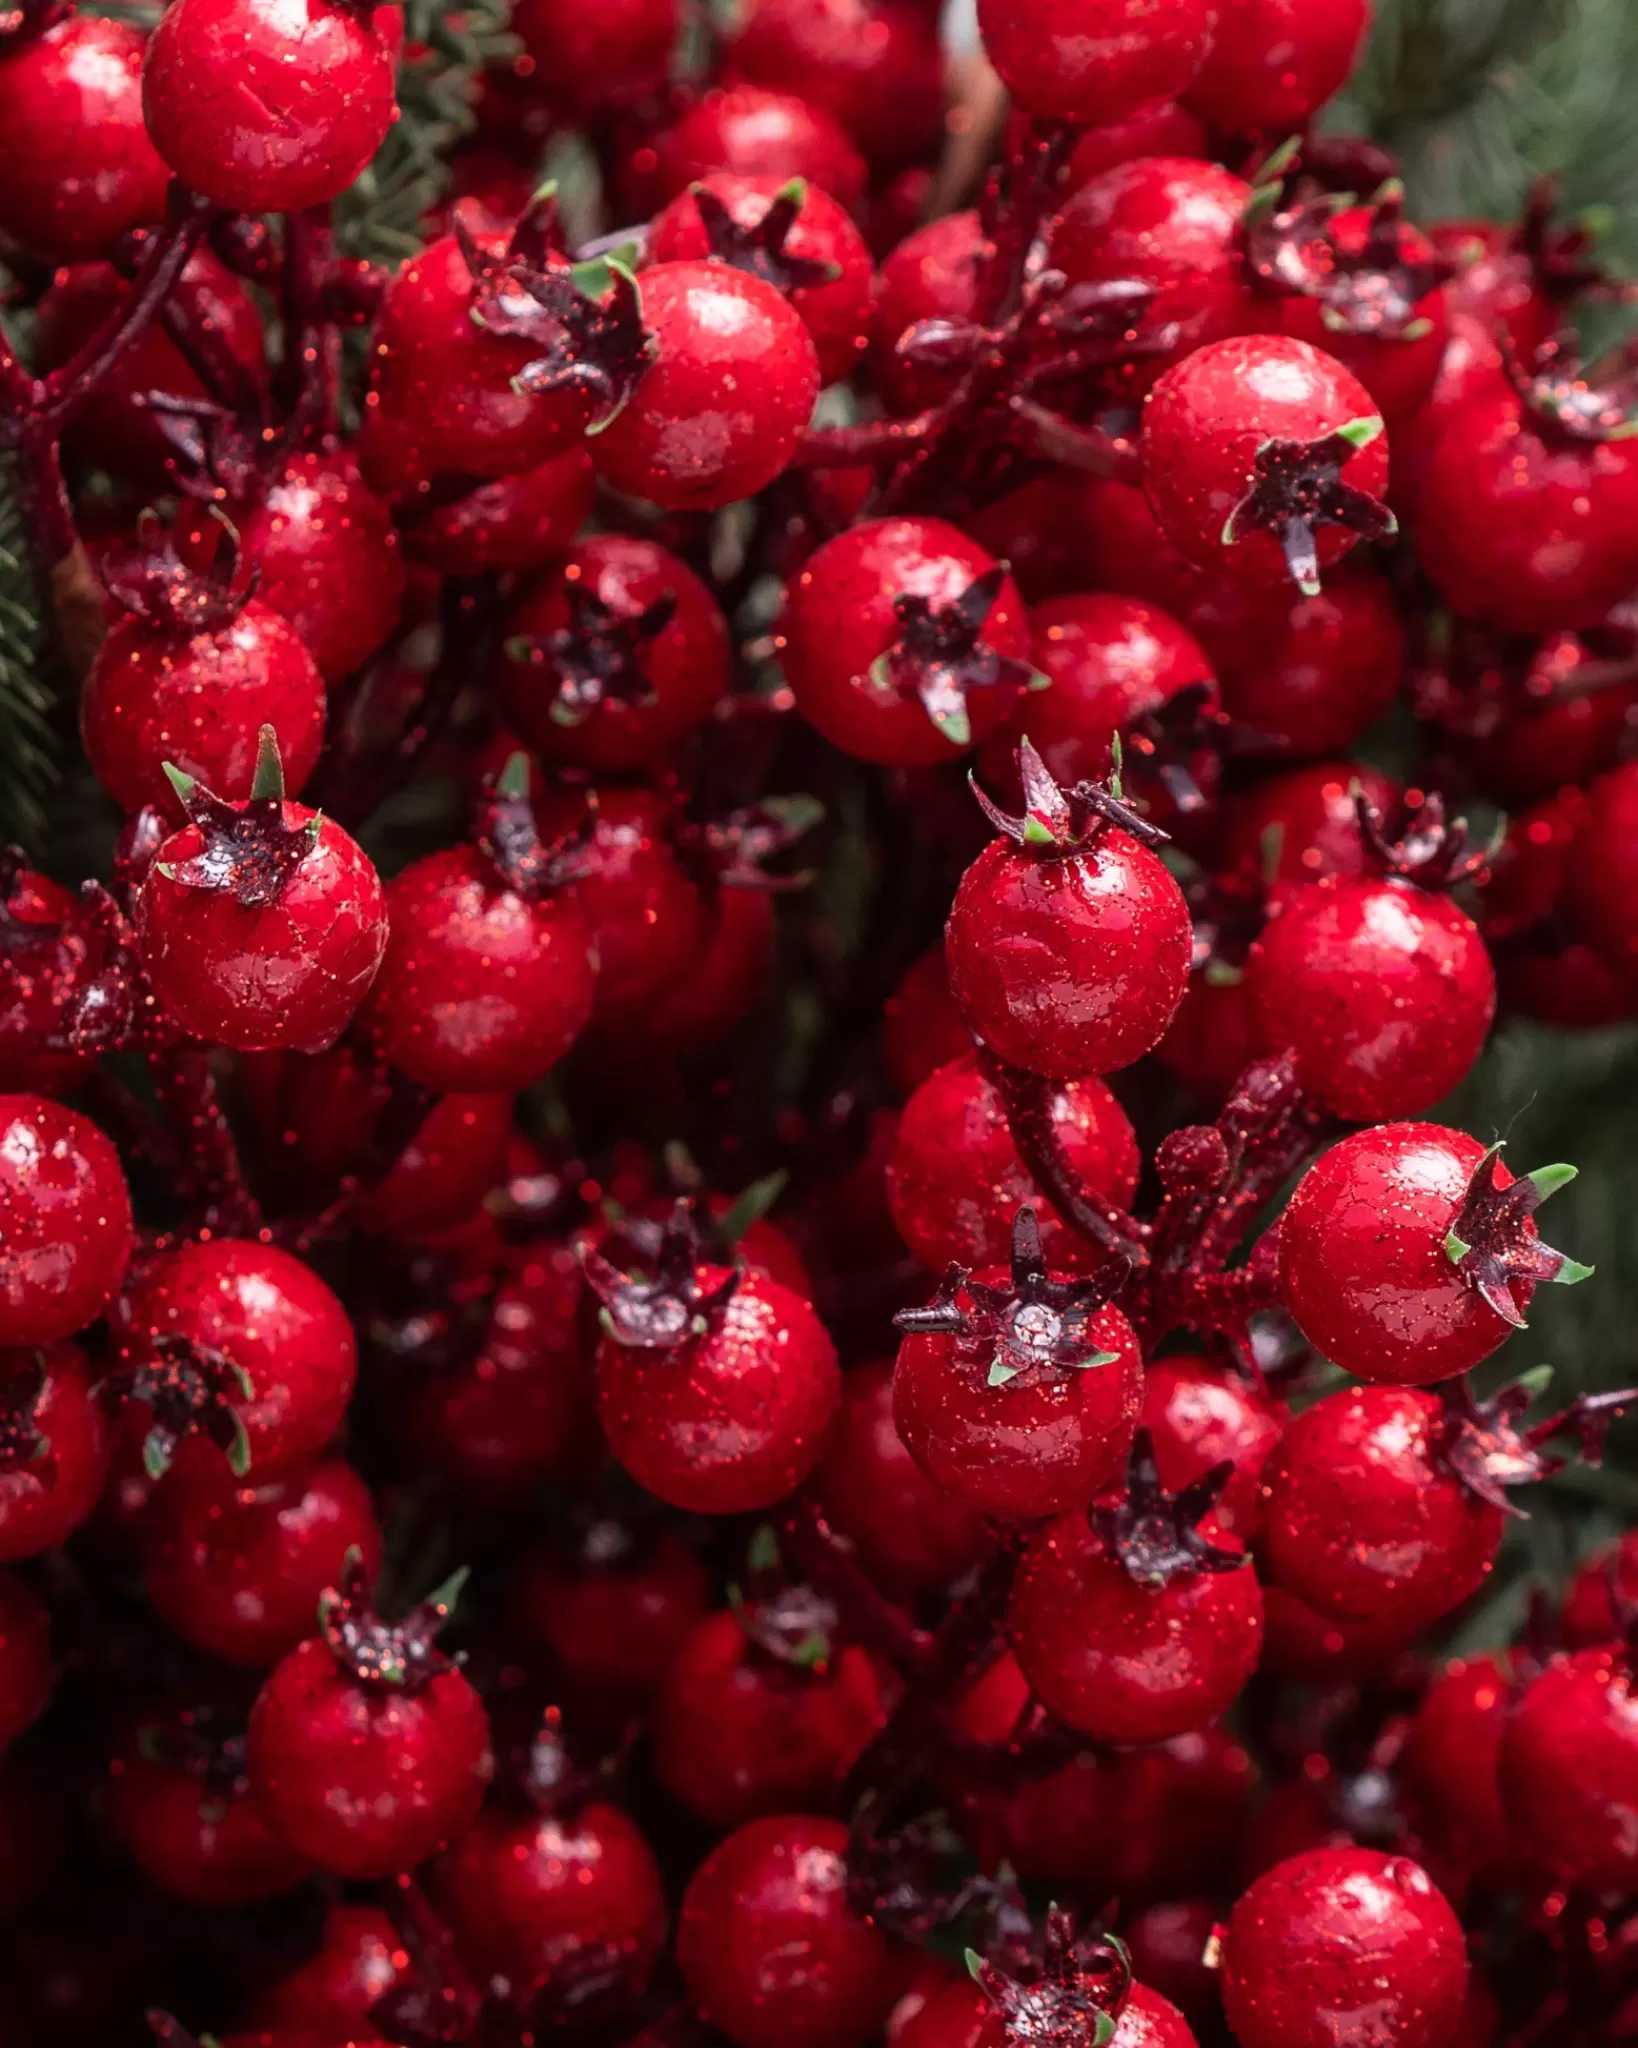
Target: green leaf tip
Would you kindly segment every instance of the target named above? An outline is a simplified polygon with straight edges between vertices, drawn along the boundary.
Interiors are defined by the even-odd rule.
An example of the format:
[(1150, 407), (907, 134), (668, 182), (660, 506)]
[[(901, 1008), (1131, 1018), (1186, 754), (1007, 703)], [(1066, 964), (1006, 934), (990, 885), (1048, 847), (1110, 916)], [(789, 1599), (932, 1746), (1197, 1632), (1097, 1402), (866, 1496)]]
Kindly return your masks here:
[(285, 781), (277, 735), (272, 723), (265, 723), (259, 728), (256, 763), (250, 793), (252, 800), (284, 800)]

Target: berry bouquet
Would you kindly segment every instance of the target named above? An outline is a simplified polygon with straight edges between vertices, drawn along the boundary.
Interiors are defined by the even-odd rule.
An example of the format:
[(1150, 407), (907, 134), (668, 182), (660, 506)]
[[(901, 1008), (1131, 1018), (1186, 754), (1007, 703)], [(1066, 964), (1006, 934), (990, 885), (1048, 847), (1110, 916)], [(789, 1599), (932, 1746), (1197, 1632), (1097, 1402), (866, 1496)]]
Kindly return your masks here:
[(1512, 1046), (1628, 1075), (1638, 979), (1638, 353), (1598, 337), (1632, 296), (1549, 183), (1519, 180), (1511, 218), (1413, 218), (1371, 91), (1420, 32), (1443, 85), (1499, 62), (1542, 9), (1386, 3), (1348, 114), (1333, 109), (1372, 33), (1370, 0), (978, 0), (976, 37), (931, 0), (519, 0), (512, 11), (343, 0), (22, 1), (0, 17), (0, 741), (0, 1445), (0, 2046), (304, 2048), (1611, 2048), (1638, 2041), (1638, 1563), (1617, 1334), (1566, 1386), (1509, 1343), (1594, 1252), (1539, 1212), (1575, 1175), (1503, 1144), (1532, 1084)]

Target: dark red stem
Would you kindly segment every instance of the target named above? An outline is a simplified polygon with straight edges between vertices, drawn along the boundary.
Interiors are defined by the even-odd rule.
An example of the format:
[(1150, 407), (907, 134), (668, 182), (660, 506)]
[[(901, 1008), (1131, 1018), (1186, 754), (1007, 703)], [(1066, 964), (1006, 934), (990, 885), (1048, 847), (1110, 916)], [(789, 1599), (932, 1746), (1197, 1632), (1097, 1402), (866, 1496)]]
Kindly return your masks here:
[(854, 426), (811, 430), (798, 445), (789, 465), (793, 469), (829, 468), (896, 461), (912, 451), (924, 440), (940, 417), (940, 409), (931, 409), (906, 420), (885, 419)]
[(1146, 1227), (1127, 1212), (1082, 1184), (1054, 1126), (1052, 1112), (1053, 1082), (1003, 1061), (988, 1047), (979, 1048), (983, 1071), (1002, 1097), (1014, 1145), (1033, 1180), (1065, 1221), (1100, 1249), (1132, 1260), (1140, 1271), (1148, 1256), (1145, 1246)]
[(236, 1142), (222, 1107), (206, 1051), (185, 1045), (147, 1054), (156, 1094), (177, 1136), (189, 1191), (204, 1207), (209, 1225), (232, 1236), (254, 1237), (263, 1229), (261, 1210), (247, 1183)]
[(810, 1499), (798, 1498), (786, 1515), (781, 1532), (795, 1573), (833, 1603), (841, 1619), (843, 1634), (880, 1656), (908, 1679), (924, 1666), (933, 1650), (933, 1638), (880, 1592)]

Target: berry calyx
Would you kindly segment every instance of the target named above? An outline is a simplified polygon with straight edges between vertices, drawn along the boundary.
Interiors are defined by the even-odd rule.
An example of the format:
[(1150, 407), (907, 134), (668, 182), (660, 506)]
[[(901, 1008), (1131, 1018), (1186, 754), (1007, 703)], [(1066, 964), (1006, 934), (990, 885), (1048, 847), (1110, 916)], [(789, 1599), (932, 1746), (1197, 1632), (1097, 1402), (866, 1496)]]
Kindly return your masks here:
[(1554, 1437), (1574, 1436), (1581, 1462), (1596, 1466), (1601, 1459), (1604, 1440), (1614, 1418), (1638, 1398), (1638, 1390), (1627, 1388), (1577, 1396), (1567, 1407), (1525, 1428), (1520, 1426), (1532, 1403), (1551, 1381), (1551, 1368), (1539, 1368), (1482, 1400), (1475, 1396), (1465, 1376), (1439, 1389), (1444, 1406), (1444, 1428), (1437, 1455), (1442, 1463), (1478, 1499), (1508, 1515), (1523, 1515), (1508, 1499), (1507, 1489), (1549, 1477), (1569, 1462), (1566, 1456), (1548, 1452), (1545, 1447)]
[(755, 222), (741, 223), (709, 185), (699, 181), (689, 187), (689, 196), (700, 218), (712, 257), (764, 280), (782, 293), (832, 282), (840, 274), (837, 264), (799, 255), (787, 248), (787, 240), (805, 204), (808, 189), (805, 181), (796, 177), (781, 187)]
[(1028, 738), (1019, 741), (1015, 759), (1024, 802), (1021, 814), (1009, 814), (992, 801), (975, 778), (969, 778), (973, 794), (993, 828), (1043, 858), (1078, 854), (1113, 824), (1151, 850), (1168, 843), (1168, 836), (1124, 800), (1119, 743), (1115, 742), (1113, 768), (1106, 783), (1083, 779), (1067, 789), (1051, 774)]
[(917, 592), (901, 593), (892, 600), (900, 630), (897, 638), (872, 664), (869, 677), (875, 686), (918, 697), (932, 723), (953, 746), (964, 749), (972, 744), (973, 734), (967, 707), (968, 692), (997, 686), (1030, 687), (1036, 674), (1027, 663), (997, 652), (983, 637), (984, 628), (1008, 579), (1004, 565), (997, 564), (970, 583), (952, 603), (934, 604)]
[(1543, 1244), (1527, 1222), (1543, 1200), (1577, 1178), (1577, 1169), (1565, 1163), (1544, 1167), (1499, 1186), (1497, 1178), (1502, 1142), (1489, 1147), (1473, 1174), (1461, 1209), (1444, 1241), (1444, 1250), (1465, 1283), (1513, 1327), (1525, 1327), (1516, 1299), (1516, 1283), (1552, 1282), (1571, 1286), (1591, 1277), (1592, 1269)]
[(150, 1479), (163, 1478), (185, 1438), (200, 1435), (221, 1450), (233, 1475), (243, 1477), (251, 1463), (251, 1442), (237, 1405), (253, 1398), (255, 1389), (248, 1372), (218, 1351), (172, 1332), (153, 1337), (145, 1357), (125, 1375), (124, 1397), (148, 1411), (150, 1418), (142, 1443), (143, 1465)]
[(338, 1582), (322, 1591), (318, 1610), (321, 1635), (333, 1658), (362, 1685), (413, 1694), (422, 1690), (438, 1676), (456, 1670), (456, 1662), (437, 1647), (436, 1639), (450, 1618), (467, 1575), (461, 1571), (395, 1623), (386, 1623), (374, 1608), (371, 1581), (360, 1550), (348, 1552)]
[(1350, 420), (1313, 442), (1272, 436), (1255, 450), (1253, 479), (1225, 522), (1221, 541), (1230, 548), (1257, 532), (1270, 533), (1283, 552), (1291, 579), (1306, 596), (1318, 595), (1321, 588), (1317, 528), (1339, 526), (1360, 539), (1384, 539), (1398, 530), (1394, 515), (1380, 499), (1343, 480), (1343, 467), (1384, 432), (1381, 419), (1373, 415)]
[(1090, 1511), (1093, 1524), (1108, 1551), (1117, 1558), (1136, 1585), (1162, 1588), (1181, 1574), (1236, 1572), (1248, 1561), (1242, 1548), (1230, 1549), (1213, 1544), (1200, 1525), (1213, 1510), (1235, 1473), (1232, 1460), (1222, 1461), (1178, 1491), (1169, 1493), (1161, 1484), (1151, 1432), (1146, 1427), (1136, 1430), (1128, 1465), (1125, 1494), (1117, 1503), (1096, 1502)]
[(1106, 2048), (1117, 2039), (1117, 2018), (1133, 1986), (1130, 1957), (1123, 1944), (1109, 1936), (1083, 1937), (1069, 1913), (1055, 1906), (1047, 1914), (1037, 1956), (1006, 1956), (1008, 1967), (968, 1950), (965, 1958), (970, 1975), (1002, 2023), (1006, 2048)]
[(703, 1264), (701, 1237), (692, 1200), (679, 1197), (658, 1240), (651, 1273), (620, 1272), (601, 1252), (589, 1246), (582, 1251), (582, 1265), (589, 1285), (600, 1303), (599, 1320), (605, 1332), (622, 1344), (647, 1349), (671, 1349), (689, 1337), (705, 1335), (740, 1284), (741, 1271), (731, 1264), (725, 1271)]
[(256, 769), (247, 801), (227, 803), (189, 774), (164, 763), (168, 780), (189, 822), (198, 829), (200, 847), (183, 861), (155, 859), (152, 871), (189, 889), (229, 895), (242, 909), (261, 909), (278, 903), (296, 872), (317, 845), (321, 820), (316, 812), (298, 826), (286, 822), (284, 778), (275, 731), (266, 723), (259, 730)]
[(566, 587), (569, 622), (542, 639), (515, 638), (507, 643), (508, 658), (551, 668), (557, 685), (549, 716), (560, 725), (577, 725), (604, 704), (647, 705), (658, 700), (648, 672), (648, 650), (677, 614), (676, 592), (665, 591), (640, 610), (619, 613), (582, 579)]

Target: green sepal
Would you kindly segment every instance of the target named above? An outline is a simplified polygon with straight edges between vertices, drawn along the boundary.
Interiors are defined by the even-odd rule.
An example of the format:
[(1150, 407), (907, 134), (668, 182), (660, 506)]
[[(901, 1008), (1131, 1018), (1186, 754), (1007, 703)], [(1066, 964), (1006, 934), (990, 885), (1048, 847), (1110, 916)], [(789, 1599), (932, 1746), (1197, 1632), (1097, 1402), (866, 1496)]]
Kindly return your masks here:
[(729, 1245), (736, 1246), (749, 1228), (767, 1215), (780, 1197), (790, 1178), (787, 1169), (779, 1169), (749, 1184), (742, 1190), (715, 1226), (717, 1234)]
[(956, 748), (965, 749), (972, 744), (971, 720), (963, 707), (940, 715), (929, 714), (932, 722), (942, 735)]
[(1054, 846), (1057, 842), (1051, 829), (1033, 813), (1026, 813), (1023, 822), (1023, 843), (1027, 845), (1042, 846)]
[(1543, 1201), (1578, 1178), (1578, 1168), (1568, 1163), (1558, 1163), (1539, 1168), (1524, 1176), (1536, 1191), (1538, 1202)]
[(495, 794), (508, 799), (528, 798), (531, 785), (531, 768), (528, 754), (523, 749), (515, 749), (507, 758), (496, 779)]
[(1228, 962), (1214, 958), (1207, 962), (1203, 972), (1205, 985), (1216, 988), (1238, 987), (1245, 979), (1245, 970)]
[(420, 1604), (442, 1609), (446, 1617), (453, 1614), (471, 1574), (471, 1568), (464, 1565), (458, 1568), (428, 1594)]
[(975, 1950), (969, 1947), (963, 1950), (964, 1964), (970, 1977), (976, 1982), (980, 1980), (984, 1965), (984, 1958)]
[(1444, 1242), (1444, 1252), (1453, 1264), (1459, 1264), (1471, 1251), (1472, 1247), (1460, 1238), (1452, 1229), (1446, 1236)]
[(600, 301), (609, 290), (617, 276), (623, 277), (637, 290), (637, 281), (631, 266), (637, 257), (636, 244), (628, 243), (609, 253), (570, 266), (571, 279), (582, 295), (594, 301)]
[[(1277, 880), (1283, 853), (1285, 830), (1283, 822), (1276, 820), (1264, 828), (1259, 838), (1259, 850), (1261, 874), (1265, 886), (1270, 886)], [(1361, 790), (1356, 778), (1351, 785), (1350, 795)]]
[(1099, 2011), (1095, 2014), (1090, 2041), (1090, 2048), (1107, 2048), (1107, 2044), (1114, 2040), (1117, 2029), (1117, 2021), (1106, 2012)]
[(1123, 781), (1123, 745), (1120, 733), (1118, 729), (1112, 733), (1110, 745), (1111, 763), (1111, 771), (1109, 781), (1109, 793), (1118, 800), (1124, 800)]
[(1510, 1383), (1506, 1391), (1521, 1390), (1532, 1403), (1546, 1394), (1554, 1379), (1554, 1369), (1551, 1364), (1543, 1363), (1527, 1371)]
[(778, 1570), (782, 1561), (777, 1532), (771, 1523), (762, 1523), (753, 1533), (748, 1544), (746, 1556), (748, 1569), (754, 1573), (766, 1573)]
[(1097, 1351), (1082, 1359), (1067, 1361), (1070, 1370), (1088, 1370), (1106, 1366), (1117, 1361), (1119, 1354), (1111, 1351)]
[(1561, 1263), (1557, 1272), (1550, 1276), (1552, 1284), (1569, 1286), (1579, 1284), (1595, 1274), (1595, 1267), (1561, 1255)]
[(831, 1655), (831, 1644), (825, 1635), (816, 1632), (806, 1637), (788, 1652), (790, 1661), (802, 1668), (811, 1670), (828, 1661)]
[(1425, 338), (1433, 332), (1433, 321), (1424, 316), (1411, 320), (1400, 331), (1397, 339), (1406, 343), (1412, 343)]
[(502, 652), (507, 659), (522, 665), (537, 665), (540, 652), (539, 643), (529, 635), (515, 635), (507, 638), (503, 643)]
[(807, 180), (800, 176), (793, 176), (774, 194), (774, 203), (785, 202), (794, 206), (798, 211), (805, 205), (808, 189)]
[(251, 1463), (251, 1445), (242, 1419), (234, 1412), (234, 1437), (225, 1454), (230, 1469), (236, 1478), (242, 1478), (248, 1473)]
[(191, 802), (198, 781), (194, 778), (167, 760), (161, 763), (163, 771), (179, 802), (185, 807)]
[(1367, 447), (1379, 438), (1385, 430), (1384, 422), (1380, 414), (1372, 414), (1349, 420), (1333, 431), (1357, 450)]
[(1037, 669), (1031, 667), (1029, 680), (1025, 686), (1027, 692), (1036, 693), (1052, 687), (1052, 677)]
[(259, 729), (256, 762), (250, 792), (251, 800), (285, 799), (285, 782), (277, 736), (272, 723), (263, 723)]
[(151, 1482), (158, 1483), (170, 1468), (171, 1456), (165, 1448), (160, 1432), (155, 1428), (151, 1428), (144, 1437), (142, 1452), (144, 1471)]
[(998, 1356), (992, 1362), (989, 1368), (986, 1384), (991, 1387), (998, 1387), (1006, 1384), (1019, 1375), (1021, 1368), (1006, 1365)]

